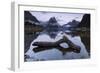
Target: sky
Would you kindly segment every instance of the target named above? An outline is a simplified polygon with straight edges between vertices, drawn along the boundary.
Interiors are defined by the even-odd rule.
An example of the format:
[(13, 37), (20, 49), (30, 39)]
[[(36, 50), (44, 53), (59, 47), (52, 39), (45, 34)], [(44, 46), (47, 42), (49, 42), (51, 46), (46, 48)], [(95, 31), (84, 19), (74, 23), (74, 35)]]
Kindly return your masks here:
[(66, 24), (71, 21), (74, 20), (81, 21), (84, 14), (82, 13), (69, 13), (65, 12), (67, 13), (63, 12), (64, 13), (60, 12), (42, 12), (44, 11), (41, 12), (37, 11), (39, 12), (35, 11), (30, 11), (30, 13), (34, 16), (40, 21), (46, 22), (47, 21), (52, 17), (55, 17), (59, 24), (62, 25)]

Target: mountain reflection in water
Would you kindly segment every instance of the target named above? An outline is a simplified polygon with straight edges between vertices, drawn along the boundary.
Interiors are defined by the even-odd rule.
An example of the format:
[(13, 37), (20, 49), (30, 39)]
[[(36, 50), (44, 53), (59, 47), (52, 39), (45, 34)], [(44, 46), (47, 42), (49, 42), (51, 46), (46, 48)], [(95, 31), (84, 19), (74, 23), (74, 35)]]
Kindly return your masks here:
[[(29, 49), (25, 54), (30, 56), (28, 57), (30, 58), (25, 59), (28, 61), (32, 61), (45, 60), (55, 60), (70, 59), (80, 59), (89, 58), (88, 52), (86, 50), (85, 46), (82, 42), (80, 36), (76, 36), (72, 37), (71, 35), (67, 35), (66, 33), (66, 35), (73, 43), (81, 47), (81, 49), (80, 53), (70, 52), (66, 52), (64, 56), (61, 51), (60, 51), (55, 48), (54, 48), (47, 50), (41, 51), (36, 53), (32, 50), (37, 46), (33, 46), (32, 44), (37, 41), (42, 41), (49, 42), (47, 41), (52, 42), (54, 42), (58, 40), (62, 39), (63, 35), (62, 31), (61, 33), (60, 31), (56, 36), (55, 38), (51, 38), (48, 34), (40, 34), (36, 39), (32, 41)], [(64, 46), (66, 46), (66, 44), (61, 45)]]
[[(25, 44), (24, 49), (25, 47), (24, 52), (24, 56), (25, 54), (24, 58), (26, 62), (33, 61), (38, 61), (51, 60), (55, 60), (72, 59), (83, 59), (90, 58), (90, 16), (89, 14), (85, 14), (83, 17), (82, 21), (81, 22), (75, 21), (77, 20), (72, 20), (72, 21), (66, 24), (65, 24), (62, 26), (59, 24), (55, 17), (51, 17), (47, 22), (44, 22), (38, 21), (36, 17), (31, 14), (27, 11), (25, 11), (25, 23), (24, 21), (25, 25), (24, 28), (25, 34), (23, 35), (25, 35), (24, 39), (25, 37), (24, 46)], [(46, 47), (45, 49), (44, 47), (45, 45), (41, 47), (40, 42), (45, 43), (46, 43)], [(44, 50), (37, 50), (35, 49), (40, 49), (40, 48)], [(60, 40), (61, 40), (60, 43), (56, 43)], [(64, 38), (64, 37), (68, 39), (68, 40), (62, 38)], [(52, 44), (47, 44), (48, 43), (54, 43)], [(38, 46), (35, 45), (40, 45), (40, 47)], [(63, 39), (63, 43), (62, 41), (61, 39)], [(37, 51), (39, 52), (34, 52)], [(49, 47), (47, 46), (49, 45)]]

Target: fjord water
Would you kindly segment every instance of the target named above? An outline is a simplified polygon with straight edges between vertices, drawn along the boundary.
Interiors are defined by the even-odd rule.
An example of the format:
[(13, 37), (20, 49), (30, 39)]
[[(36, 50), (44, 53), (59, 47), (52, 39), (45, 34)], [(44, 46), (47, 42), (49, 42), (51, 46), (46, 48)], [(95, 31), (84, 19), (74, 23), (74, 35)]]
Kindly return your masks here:
[[(74, 37), (70, 35), (64, 34), (61, 32), (57, 33), (57, 36), (55, 38), (55, 39), (50, 37), (48, 34), (40, 34), (36, 39), (31, 42), (29, 50), (25, 53), (25, 54), (29, 56), (30, 57), (25, 60), (27, 61), (33, 61), (48, 60), (56, 60), (71, 59), (80, 59), (89, 58), (88, 52), (86, 50), (85, 46), (81, 40), (80, 36), (74, 36)], [(80, 53), (68, 52), (67, 51), (65, 55), (63, 55), (61, 51), (60, 51), (55, 48), (51, 48), (53, 49), (43, 51), (36, 53), (33, 51), (34, 47), (37, 47), (32, 45), (32, 44), (37, 41), (48, 41), (46, 42), (50, 41), (48, 42), (54, 42), (58, 40), (62, 39), (63, 36), (65, 36), (71, 41), (75, 44), (81, 47), (81, 49)], [(67, 48), (68, 46), (67, 42), (66, 45), (64, 42), (63, 44), (62, 42), (62, 46)]]

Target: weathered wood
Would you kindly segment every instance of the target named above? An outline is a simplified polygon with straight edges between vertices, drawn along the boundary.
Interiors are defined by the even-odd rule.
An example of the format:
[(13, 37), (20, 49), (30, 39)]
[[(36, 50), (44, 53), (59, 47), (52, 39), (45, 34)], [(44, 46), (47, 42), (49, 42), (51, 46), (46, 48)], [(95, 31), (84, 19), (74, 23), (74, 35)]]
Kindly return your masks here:
[(79, 27), (81, 28), (77, 28), (77, 30), (73, 30), (72, 32), (65, 32), (66, 34), (74, 36), (80, 36), (81, 38), (81, 40), (85, 46), (87, 51), (89, 54), (90, 56), (90, 49), (91, 51), (90, 46), (90, 37), (91, 39), (90, 35), (91, 33), (90, 32), (90, 28), (84, 27)]
[(32, 50), (35, 52), (39, 52), (47, 50), (50, 50), (55, 48), (62, 52), (63, 56), (64, 54), (65, 56), (66, 52), (71, 52), (80, 53), (80, 48), (74, 48), (70, 47), (68, 48), (64, 48), (60, 46), (53, 46), (55, 47), (52, 46), (48, 47), (50, 46), (43, 47), (37, 46), (39, 47), (36, 47)]
[[(63, 39), (61, 39), (55, 42), (35, 42), (31, 45), (36, 46), (38, 47), (34, 48), (33, 49), (34, 52), (38, 52), (48, 50), (55, 48), (59, 50), (63, 53), (63, 55), (67, 52), (72, 52), (79, 53), (80, 51), (80, 47), (71, 42), (68, 38), (64, 36)], [(69, 45), (69, 48), (64, 48), (59, 45), (64, 42), (65, 42)]]

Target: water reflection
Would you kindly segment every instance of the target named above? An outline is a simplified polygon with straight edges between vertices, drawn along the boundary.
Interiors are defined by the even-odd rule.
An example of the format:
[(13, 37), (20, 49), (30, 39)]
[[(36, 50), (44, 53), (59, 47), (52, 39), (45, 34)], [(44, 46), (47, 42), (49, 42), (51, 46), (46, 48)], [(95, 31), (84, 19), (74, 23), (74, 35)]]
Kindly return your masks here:
[[(31, 42), (30, 48), (26, 53), (26, 55), (29, 55), (31, 57), (27, 58), (27, 61), (38, 61), (36, 60), (40, 61), (41, 59), (46, 60), (55, 60), (70, 59), (80, 59), (89, 58), (89, 56), (86, 50), (85, 46), (82, 42), (80, 37), (78, 36), (71, 37), (71, 35), (67, 35), (66, 33), (66, 35), (73, 43), (81, 47), (80, 53), (71, 52), (67, 52), (63, 55), (61, 51), (60, 51), (55, 48), (47, 49), (46, 47), (47, 50), (42, 51), (35, 53), (33, 50), (33, 49), (38, 47), (34, 46), (33, 47), (33, 43), (40, 41), (42, 41), (49, 42), (47, 41), (52, 42), (54, 42), (61, 39), (63, 36), (62, 32), (59, 32), (55, 38), (56, 39), (51, 39), (49, 35), (45, 34), (40, 34), (36, 39)], [(61, 45), (64, 46), (66, 46), (66, 44)], [(67, 49), (66, 47), (65, 51)]]
[[(90, 29), (85, 25), (85, 26), (81, 24), (86, 24), (86, 23), (88, 24), (90, 23), (87, 23), (86, 18), (88, 17), (85, 17), (83, 21), (80, 23), (81, 25), (79, 27), (78, 29), (78, 27), (79, 22), (75, 21), (77, 20), (72, 20), (74, 21), (67, 23), (69, 24), (64, 24), (64, 26), (61, 26), (57, 21), (55, 17), (51, 17), (49, 21), (47, 22), (41, 22), (36, 19), (36, 18), (31, 15), (30, 16), (30, 17), (29, 16), (29, 14), (27, 20), (26, 19), (25, 21), (25, 44), (24, 42), (25, 48), (25, 52), (24, 50), (25, 54), (25, 61), (39, 61), (50, 60), (54, 60), (71, 59), (81, 59), (88, 58), (90, 57), (90, 53), (87, 52), (87, 47), (88, 46), (90, 46), (90, 40), (89, 42), (90, 36)], [(31, 16), (31, 18), (32, 18), (30, 22), (28, 19), (30, 18)], [(90, 51), (90, 47), (88, 47), (89, 48), (88, 50)], [(84, 41), (86, 42), (84, 46)], [(88, 41), (88, 45), (87, 43)]]

